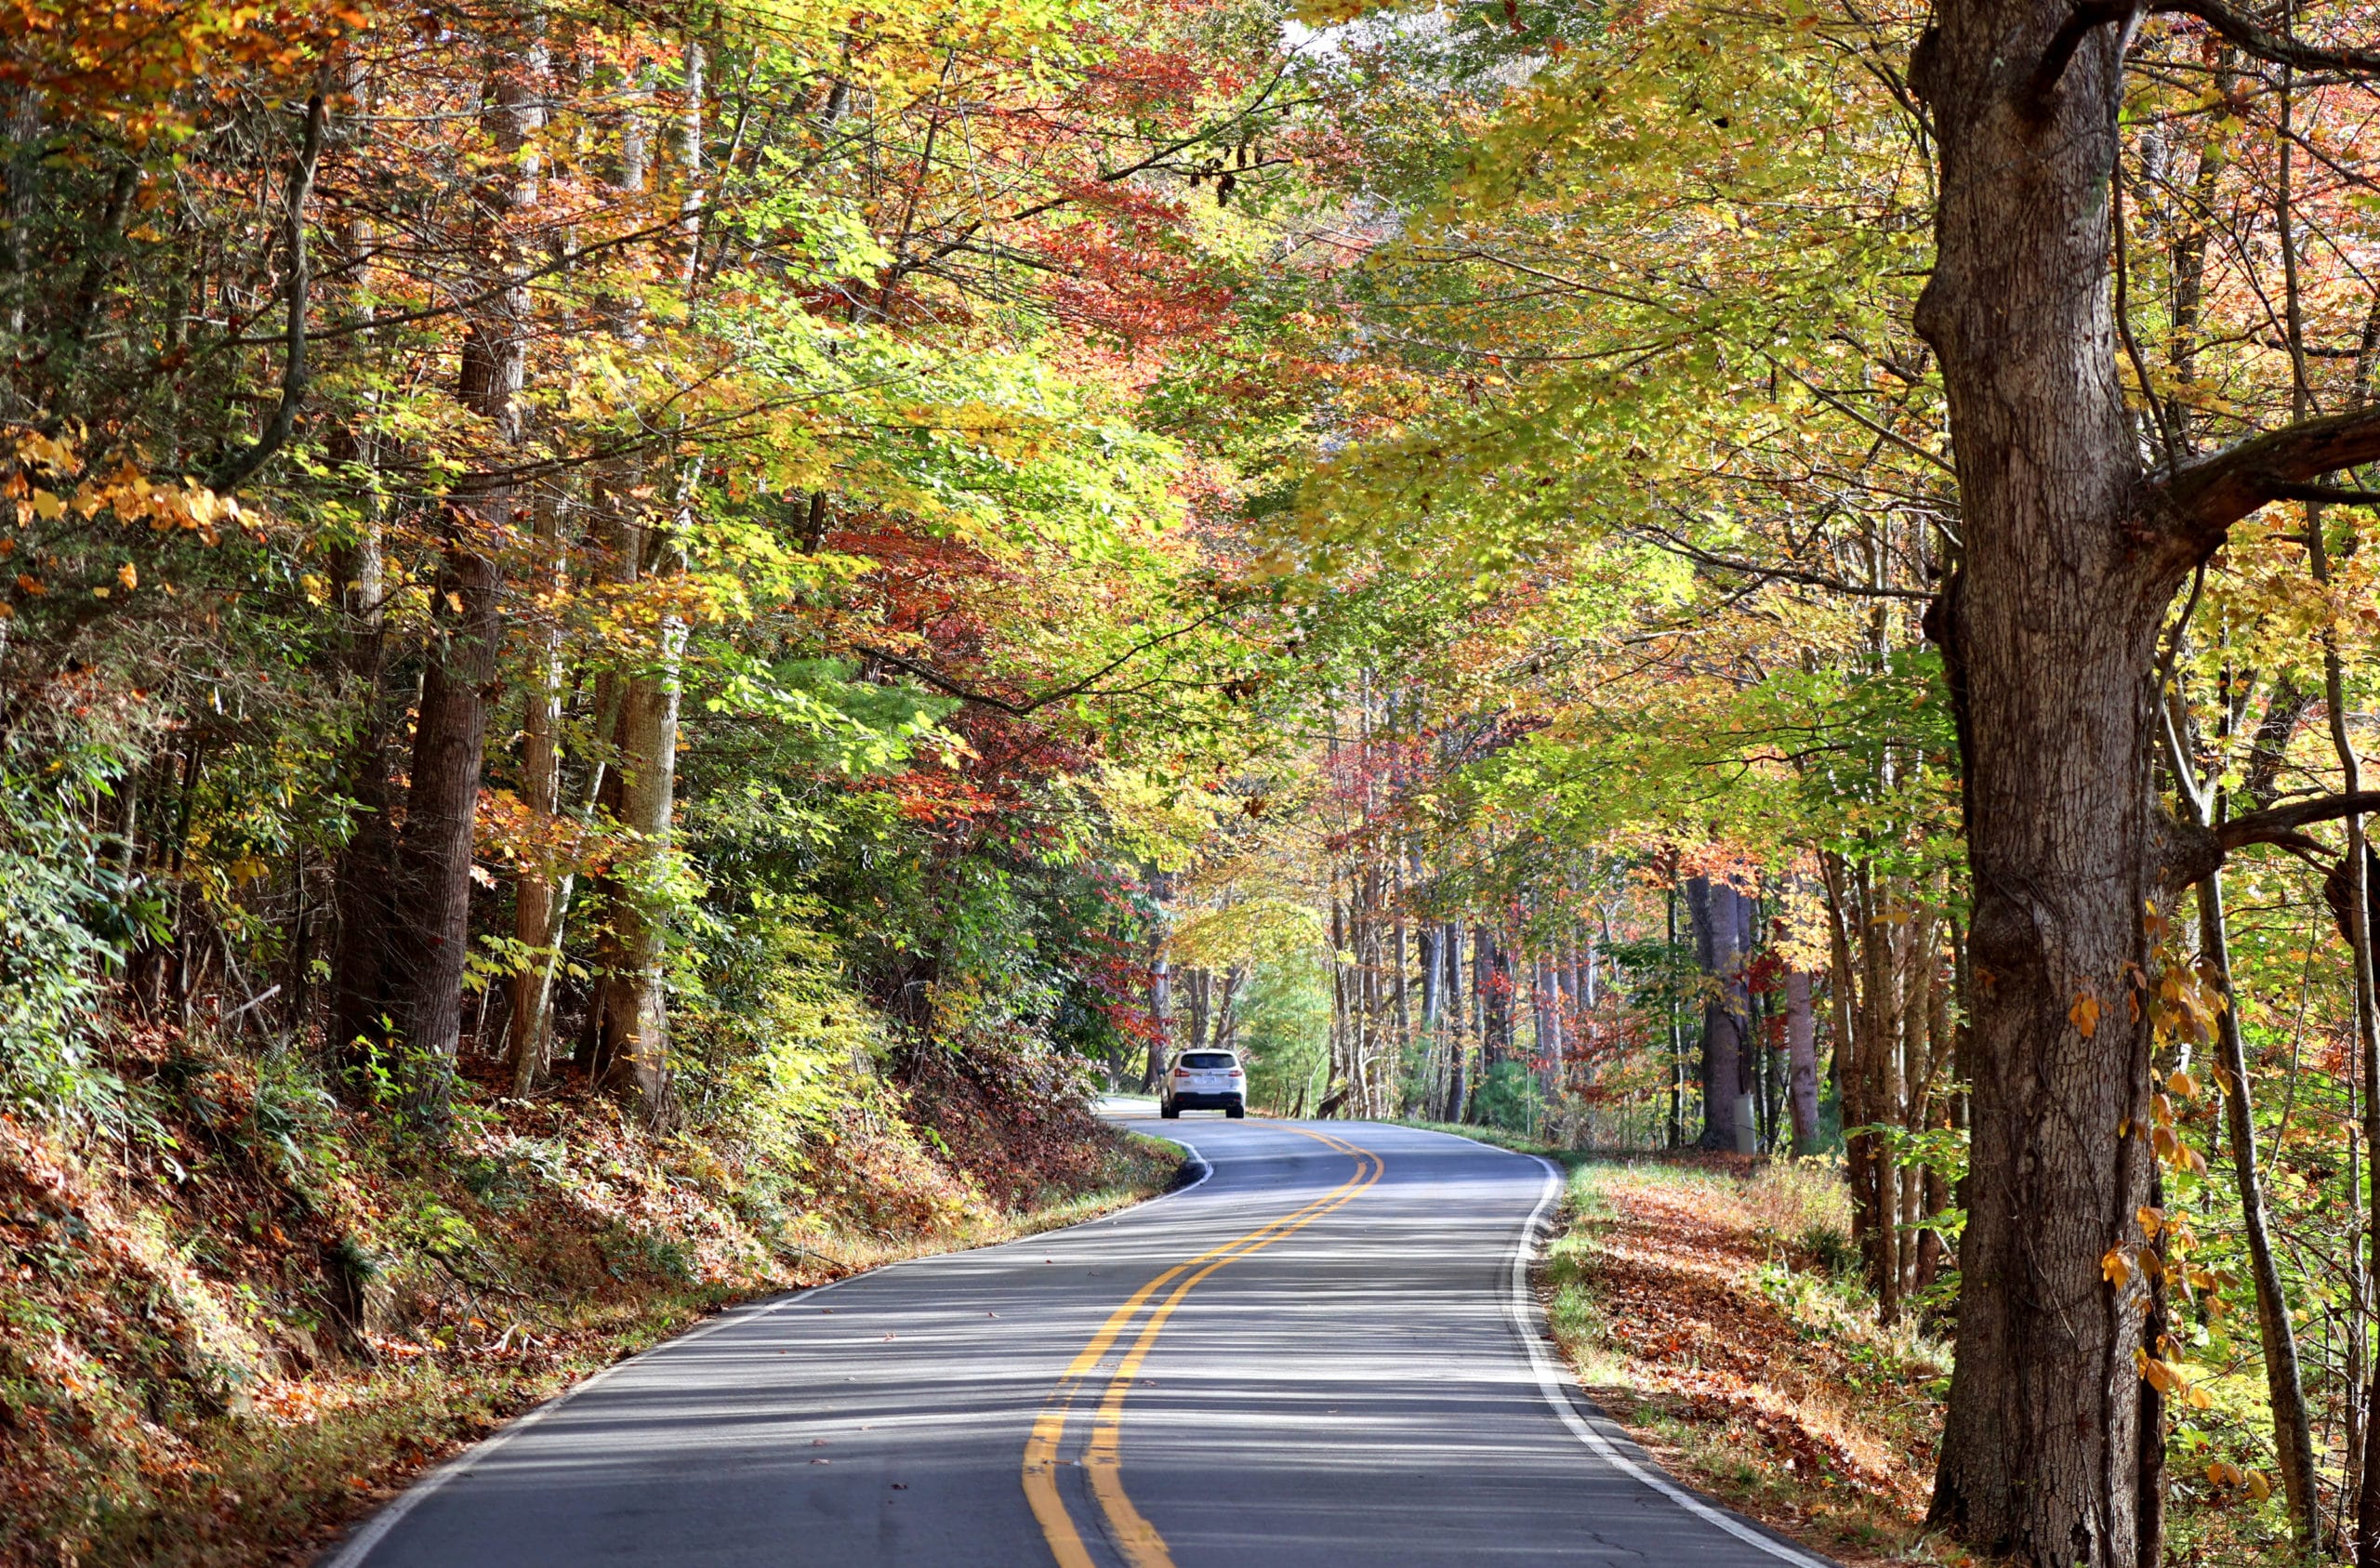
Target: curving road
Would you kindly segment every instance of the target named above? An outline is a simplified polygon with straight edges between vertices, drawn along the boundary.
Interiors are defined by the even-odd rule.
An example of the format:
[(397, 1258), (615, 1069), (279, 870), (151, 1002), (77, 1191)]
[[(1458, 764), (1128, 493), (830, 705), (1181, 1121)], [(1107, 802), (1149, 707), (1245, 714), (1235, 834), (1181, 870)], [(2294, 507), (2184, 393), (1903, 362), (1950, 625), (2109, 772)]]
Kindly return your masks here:
[(738, 1311), (607, 1372), (487, 1441), (370, 1520), (328, 1560), (333, 1568), (520, 1568), (1057, 1564), (1061, 1568), (1554, 1563), (1683, 1568), (1825, 1568), (1825, 1563), (1671, 1483), (1577, 1394), (1544, 1346), (1520, 1269), (1557, 1184), (1544, 1163), (1434, 1132), (1360, 1123), (1225, 1122), (1193, 1116), (1161, 1129), (1194, 1147), (1210, 1167), (1197, 1186), (1096, 1222), (998, 1247), (921, 1259)]

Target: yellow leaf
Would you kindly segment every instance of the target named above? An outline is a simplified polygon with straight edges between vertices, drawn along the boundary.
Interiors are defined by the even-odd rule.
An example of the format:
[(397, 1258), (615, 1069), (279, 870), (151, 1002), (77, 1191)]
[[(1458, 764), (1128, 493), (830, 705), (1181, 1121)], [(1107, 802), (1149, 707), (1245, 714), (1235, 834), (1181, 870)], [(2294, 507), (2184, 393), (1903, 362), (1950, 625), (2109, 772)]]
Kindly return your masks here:
[(2211, 1396), (2203, 1387), (2192, 1385), (2186, 1390), (2184, 1397), (2185, 1403), (2188, 1407), (2199, 1410), (2210, 1410), (2213, 1403)]
[(2196, 1099), (2200, 1092), (2193, 1077), (2186, 1072), (2177, 1070), (2171, 1074), (2167, 1086), (2174, 1096), (2183, 1099)]
[(2248, 1471), (2245, 1478), (2245, 1483), (2250, 1496), (2258, 1502), (2265, 1501), (2270, 1495), (2270, 1484), (2259, 1471)]
[(126, 592), (137, 590), (139, 584), (139, 575), (135, 564), (126, 561), (119, 569), (116, 574), (117, 581)]
[(2161, 1210), (2155, 1207), (2144, 1206), (2136, 1211), (2136, 1218), (2148, 1238), (2153, 1240), (2158, 1234), (2163, 1221), (2163, 1216)]
[(61, 516), (65, 508), (63, 501), (56, 494), (46, 490), (36, 489), (33, 492), (32, 504), (36, 514), (45, 520), (53, 520)]
[(2095, 1036), (2101, 1008), (2096, 996), (2086, 992), (2079, 995), (2067, 1015), (2082, 1035), (2087, 1039)]
[(2102, 1258), (2103, 1276), (2120, 1290), (2128, 1283), (2131, 1273), (2131, 1266), (2124, 1248), (2118, 1246), (2109, 1248)]

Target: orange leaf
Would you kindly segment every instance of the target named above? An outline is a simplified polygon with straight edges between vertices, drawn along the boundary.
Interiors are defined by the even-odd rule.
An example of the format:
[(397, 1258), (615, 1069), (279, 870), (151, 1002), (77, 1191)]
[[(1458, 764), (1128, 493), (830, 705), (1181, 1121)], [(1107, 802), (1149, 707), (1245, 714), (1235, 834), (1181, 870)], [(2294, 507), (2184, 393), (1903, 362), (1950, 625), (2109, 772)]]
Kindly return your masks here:
[(2087, 1039), (2094, 1037), (2101, 1009), (2100, 1003), (2094, 994), (2084, 992), (2078, 996), (2067, 1015), (2082, 1035)]

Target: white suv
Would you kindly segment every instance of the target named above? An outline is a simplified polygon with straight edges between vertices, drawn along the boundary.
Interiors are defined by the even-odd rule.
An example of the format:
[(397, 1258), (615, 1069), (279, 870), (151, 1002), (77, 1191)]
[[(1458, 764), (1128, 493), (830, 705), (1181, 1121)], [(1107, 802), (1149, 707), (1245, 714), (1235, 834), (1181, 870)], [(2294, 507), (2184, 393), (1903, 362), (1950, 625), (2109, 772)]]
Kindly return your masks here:
[(1194, 1050), (1182, 1053), (1171, 1070), (1161, 1104), (1161, 1116), (1176, 1119), (1183, 1109), (1222, 1109), (1233, 1120), (1245, 1115), (1244, 1074), (1236, 1054), (1226, 1050)]

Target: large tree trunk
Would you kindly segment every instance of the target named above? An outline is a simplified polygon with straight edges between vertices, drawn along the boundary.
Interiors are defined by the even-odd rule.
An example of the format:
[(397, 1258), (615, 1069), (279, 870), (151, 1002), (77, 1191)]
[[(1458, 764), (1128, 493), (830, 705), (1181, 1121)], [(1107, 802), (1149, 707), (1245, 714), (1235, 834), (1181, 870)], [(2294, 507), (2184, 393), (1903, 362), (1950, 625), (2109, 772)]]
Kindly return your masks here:
[(469, 953), (473, 828), (484, 749), (487, 695), (499, 639), (496, 568), (483, 551), (452, 552), (438, 581), (438, 598), (463, 610), (443, 624), (430, 651), (419, 702), (397, 881), (407, 946), (398, 955), (402, 973), (394, 994), (408, 1051), (403, 1072), (410, 1108), (428, 1114), (442, 1111), (459, 1045), (463, 984)]
[[(450, 612), (433, 634), (418, 711), (398, 884), (409, 927), (397, 997), (407, 1039), (408, 1103), (419, 1113), (442, 1113), (459, 1044), (462, 986), (469, 952), (473, 826), (483, 762), (487, 707), (502, 638), (498, 600), (501, 584), (495, 553), (512, 522), (518, 489), (508, 481), (466, 487), (469, 514), (451, 518), (436, 597)], [(535, 32), (494, 62), (485, 124), (490, 140), (504, 161), (490, 191), (483, 265), (497, 283), (469, 323), (462, 356), (459, 399), (486, 422), (493, 440), (490, 468), (507, 463), (526, 434), (523, 399), (533, 310), (524, 246), (514, 227), (539, 200), (540, 164), (533, 140), (544, 125), (548, 51)]]
[(2149, 1199), (2149, 1023), (2129, 1003), (2131, 981), (2151, 963), (2143, 910), (2167, 896), (2150, 765), (2158, 619), (2188, 565), (2147, 516), (2141, 452), (2120, 392), (2109, 283), (2110, 189), (2126, 22), (2089, 30), (2046, 94), (2035, 83), (2052, 42), (2075, 11), (2066, 0), (1946, 0), (1912, 63), (1912, 78), (1935, 112), (1942, 165), (1936, 271), (1918, 306), (1917, 328), (1940, 355), (1956, 451), (1964, 553), (1928, 624), (1945, 652), (1960, 733), (1974, 902), (1970, 1217), (1963, 1243), (1957, 1357), (1931, 1519), (1975, 1547), (2043, 1568), (2136, 1568), (2156, 1548), (2141, 1538), (2144, 1431), (2135, 1361), (2149, 1294), (2139, 1271), (2112, 1285), (2100, 1261), (2111, 1247), (2141, 1239), (2135, 1213)]

